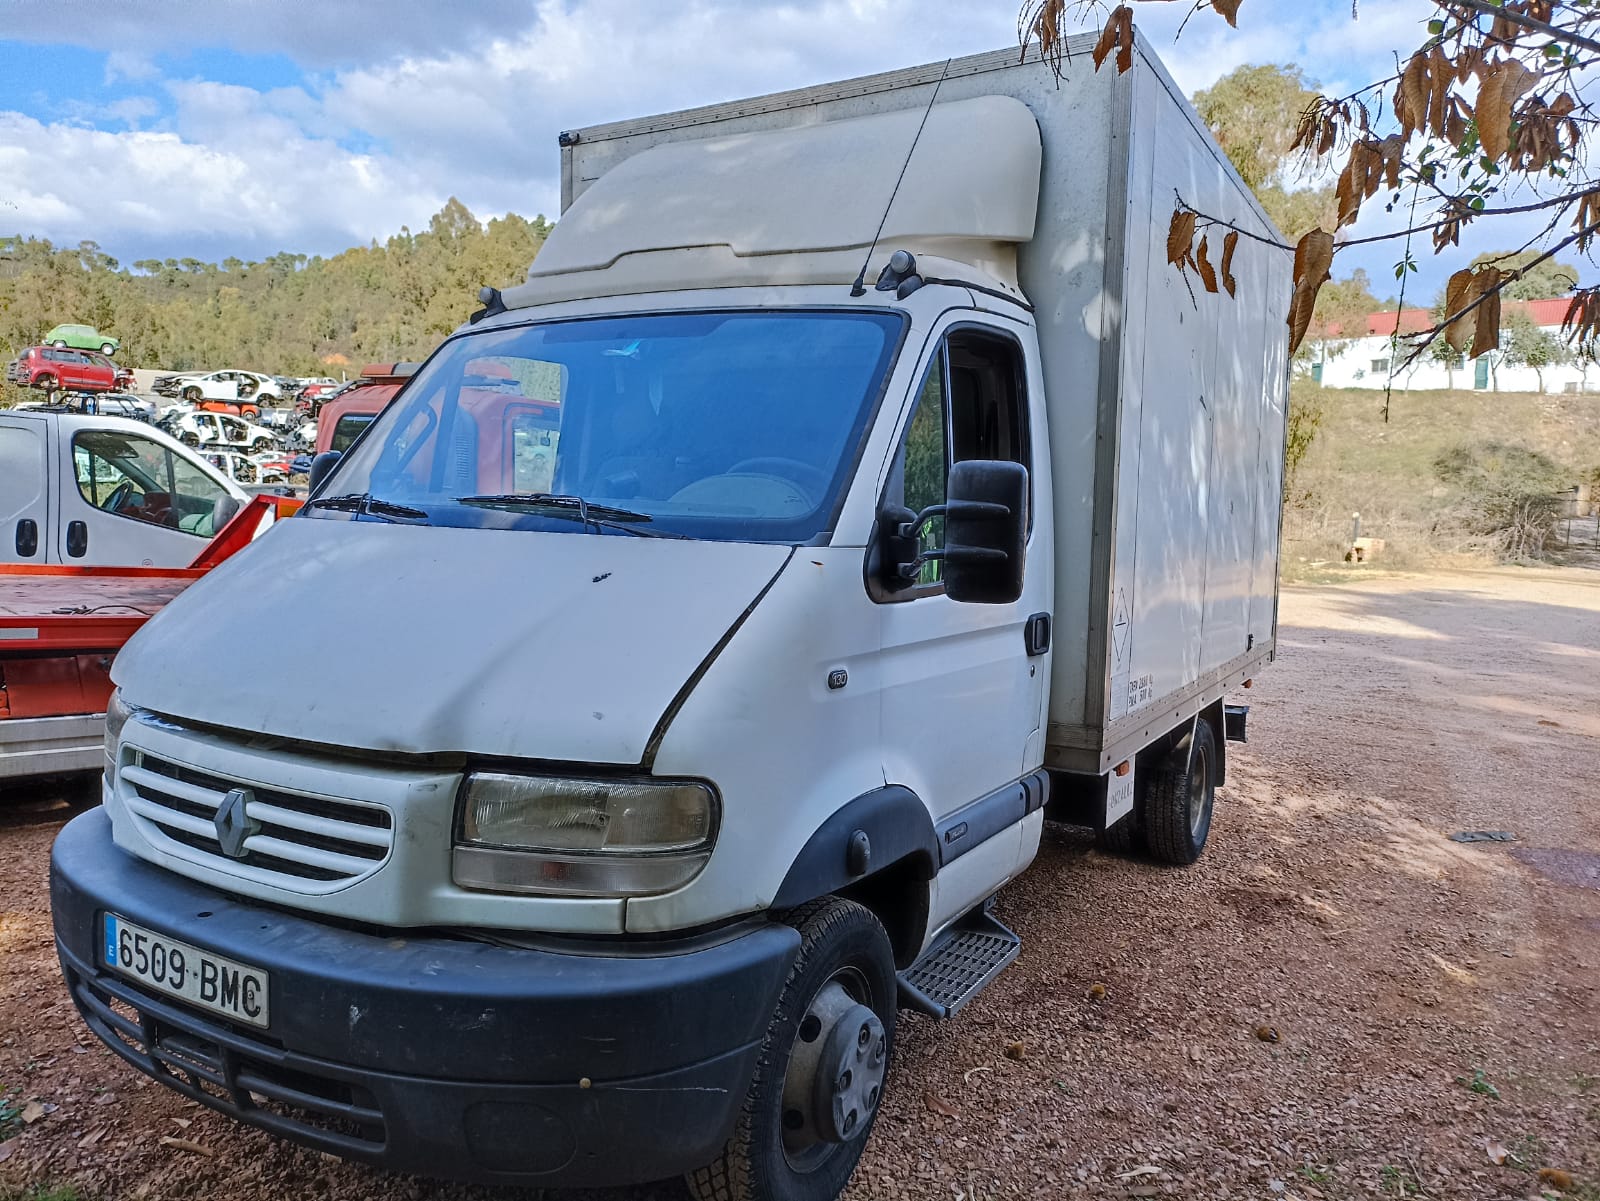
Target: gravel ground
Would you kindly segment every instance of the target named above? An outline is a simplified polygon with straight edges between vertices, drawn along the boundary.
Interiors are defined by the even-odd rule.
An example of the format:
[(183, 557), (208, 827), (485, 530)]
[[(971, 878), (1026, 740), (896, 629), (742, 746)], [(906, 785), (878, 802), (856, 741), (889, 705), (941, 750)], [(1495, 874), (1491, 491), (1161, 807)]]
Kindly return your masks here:
[[(1230, 774), (1203, 862), (1181, 871), (1099, 855), (1079, 832), (1050, 826), (1036, 866), (1001, 896), (999, 911), (1025, 938), (1021, 958), (953, 1023), (906, 1017), (885, 1110), (847, 1197), (976, 1200), (1025, 1197), (1364, 1198), (1600, 1197), (1600, 576), (1586, 571), (1498, 571), (1285, 591), (1279, 662), (1252, 690), (1251, 744), (1230, 747)], [(66, 811), (50, 794), (32, 793), (0, 803), (0, 1082), (13, 1109), (31, 1100), (50, 1108), (0, 1146), (0, 1199), (38, 1183), (73, 1184), (83, 1197), (242, 1201), (292, 1196), (453, 1199), (509, 1196), (384, 1175), (299, 1150), (237, 1127), (132, 1074), (84, 1030), (63, 993), (51, 949), (45, 883), (47, 848)], [(602, 1194), (605, 1201), (684, 1201), (681, 1184)], [(1513, 830), (1517, 843), (1451, 843), (1450, 832)]]

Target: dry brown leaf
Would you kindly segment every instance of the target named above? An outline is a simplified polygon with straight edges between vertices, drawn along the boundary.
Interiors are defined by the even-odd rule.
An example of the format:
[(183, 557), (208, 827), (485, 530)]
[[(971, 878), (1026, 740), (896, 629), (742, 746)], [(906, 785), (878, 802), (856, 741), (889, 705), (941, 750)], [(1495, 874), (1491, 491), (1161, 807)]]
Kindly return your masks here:
[(164, 1136), (159, 1141), (160, 1145), (210, 1158), (215, 1156), (215, 1151), (209, 1147), (188, 1139), (169, 1136)]
[(1537, 79), (1537, 75), (1515, 60), (1503, 60), (1490, 67), (1482, 83), (1474, 112), (1481, 145), (1485, 155), (1493, 161), (1500, 161), (1510, 148), (1512, 113), (1516, 104)]
[(1501, 1166), (1505, 1164), (1510, 1154), (1508, 1149), (1498, 1140), (1492, 1139), (1486, 1144), (1485, 1148), (1489, 1161), (1496, 1166)]
[(924, 1102), (927, 1109), (933, 1113), (952, 1118), (958, 1116), (958, 1111), (951, 1105), (940, 1097), (933, 1089), (929, 1088), (925, 1091)]
[(1104, 983), (1096, 982), (1089, 989), (1087, 993), (1088, 998), (1096, 1001), (1104, 999), (1107, 995), (1108, 991), (1107, 987)]
[(1444, 137), (1446, 117), (1449, 107), (1449, 90), (1454, 74), (1454, 65), (1441, 45), (1434, 48), (1429, 60), (1430, 92), (1427, 103), (1427, 127), (1434, 137)]
[(1026, 1043), (1022, 1040), (1017, 1040), (1007, 1044), (1004, 1050), (1005, 1057), (1014, 1061), (1019, 1061), (1025, 1058), (1027, 1054)]
[(19, 1138), (13, 1138), (0, 1143), (0, 1163), (5, 1162), (14, 1152), (19, 1141)]
[(1120, 4), (1110, 15), (1092, 54), (1097, 72), (1114, 48), (1117, 52), (1117, 65), (1119, 73), (1124, 73), (1132, 67), (1133, 13), (1130, 5)]
[(1299, 346), (1311, 322), (1318, 293), (1329, 277), (1334, 249), (1333, 235), (1317, 227), (1305, 234), (1296, 246), (1294, 269), (1294, 286), (1287, 322), (1289, 329), (1289, 351), (1291, 355)]
[(1231, 269), (1232, 260), (1241, 234), (1236, 230), (1232, 230), (1225, 236), (1223, 247), (1223, 254), (1220, 272), (1223, 286), (1231, 297), (1236, 296), (1236, 281)]
[(1398, 190), (1400, 183), (1400, 172), (1403, 161), (1405, 142), (1398, 134), (1392, 134), (1378, 143), (1376, 150), (1379, 155), (1383, 177), (1382, 181), (1390, 190)]
[(1474, 312), (1475, 320), (1472, 351), (1474, 360), (1492, 349), (1498, 348), (1500, 331), (1501, 303), (1500, 287), (1502, 272), (1493, 266), (1481, 268), (1478, 272), (1477, 296), (1483, 299)]
[(1169, 263), (1182, 269), (1191, 257), (1191, 247), (1196, 225), (1196, 213), (1188, 210), (1178, 210), (1172, 215), (1167, 242), (1167, 258)]
[(1240, 0), (1211, 0), (1212, 6), (1217, 12), (1223, 16), (1230, 26), (1237, 28), (1237, 16)]
[[(1457, 271), (1448, 280), (1446, 289), (1445, 314), (1447, 318), (1462, 311), (1475, 295), (1475, 272), (1470, 268)], [(1443, 337), (1452, 350), (1459, 354), (1465, 350), (1470, 329), (1465, 318), (1457, 317), (1446, 326)]]
[(1418, 51), (1409, 60), (1396, 89), (1393, 106), (1396, 118), (1401, 121), (1401, 135), (1407, 139), (1426, 124), (1431, 91), (1429, 80), (1429, 54), (1425, 51)]
[(45, 1106), (36, 1100), (30, 1100), (23, 1107), (19, 1115), (22, 1122), (30, 1125), (44, 1117), (48, 1111)]
[(107, 1131), (107, 1127), (99, 1127), (79, 1140), (77, 1144), (78, 1149), (86, 1149), (96, 1144), (104, 1136)]
[(1567, 1171), (1545, 1167), (1538, 1170), (1537, 1177), (1539, 1183), (1544, 1186), (1562, 1192), (1572, 1191), (1575, 1182), (1573, 1176)]
[(1281, 1037), (1277, 1028), (1269, 1025), (1258, 1025), (1255, 1029), (1255, 1035), (1259, 1040), (1270, 1043), (1276, 1043), (1280, 1041)]
[(1209, 261), (1208, 254), (1208, 237), (1202, 236), (1195, 258), (1196, 266), (1206, 291), (1214, 294), (1219, 291), (1217, 273)]

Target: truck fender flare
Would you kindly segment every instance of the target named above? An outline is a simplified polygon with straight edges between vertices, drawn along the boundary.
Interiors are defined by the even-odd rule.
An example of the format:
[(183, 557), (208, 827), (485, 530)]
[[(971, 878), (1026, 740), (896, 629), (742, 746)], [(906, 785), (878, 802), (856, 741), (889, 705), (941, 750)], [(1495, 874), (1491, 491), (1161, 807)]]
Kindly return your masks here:
[(912, 859), (918, 880), (931, 880), (938, 870), (938, 844), (929, 812), (915, 793), (901, 785), (888, 785), (857, 797), (830, 816), (810, 837), (794, 860), (772, 902), (772, 908), (784, 909), (839, 891), (907, 859)]

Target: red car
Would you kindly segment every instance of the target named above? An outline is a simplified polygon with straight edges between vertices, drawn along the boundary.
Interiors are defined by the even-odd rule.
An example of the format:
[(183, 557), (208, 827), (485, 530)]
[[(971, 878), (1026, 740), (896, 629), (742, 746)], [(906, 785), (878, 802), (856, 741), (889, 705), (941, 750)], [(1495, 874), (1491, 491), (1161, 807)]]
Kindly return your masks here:
[(7, 367), (7, 379), (16, 384), (52, 391), (59, 389), (88, 392), (107, 392), (117, 390), (120, 369), (107, 358), (95, 352), (45, 346), (34, 346), (26, 349)]

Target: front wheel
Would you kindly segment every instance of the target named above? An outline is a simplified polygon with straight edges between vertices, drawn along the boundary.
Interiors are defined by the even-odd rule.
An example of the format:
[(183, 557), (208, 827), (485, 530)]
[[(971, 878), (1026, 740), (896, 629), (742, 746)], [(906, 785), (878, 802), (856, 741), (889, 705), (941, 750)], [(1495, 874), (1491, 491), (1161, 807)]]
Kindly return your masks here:
[(795, 909), (788, 918), (803, 939), (762, 1045), (754, 1076), (733, 1135), (716, 1161), (688, 1175), (689, 1188), (697, 1201), (832, 1201), (845, 1187), (858, 1162), (877, 1115), (891, 1058), (896, 1010), (896, 985), (892, 950), (883, 927), (868, 909), (841, 898), (826, 898)]
[(108, 357), (114, 354), (116, 347), (108, 343), (102, 345), (100, 349), (102, 354)]
[(62, 349), (66, 347), (66, 341), (57, 339), (59, 340), (52, 341), (51, 346), (58, 349)]

